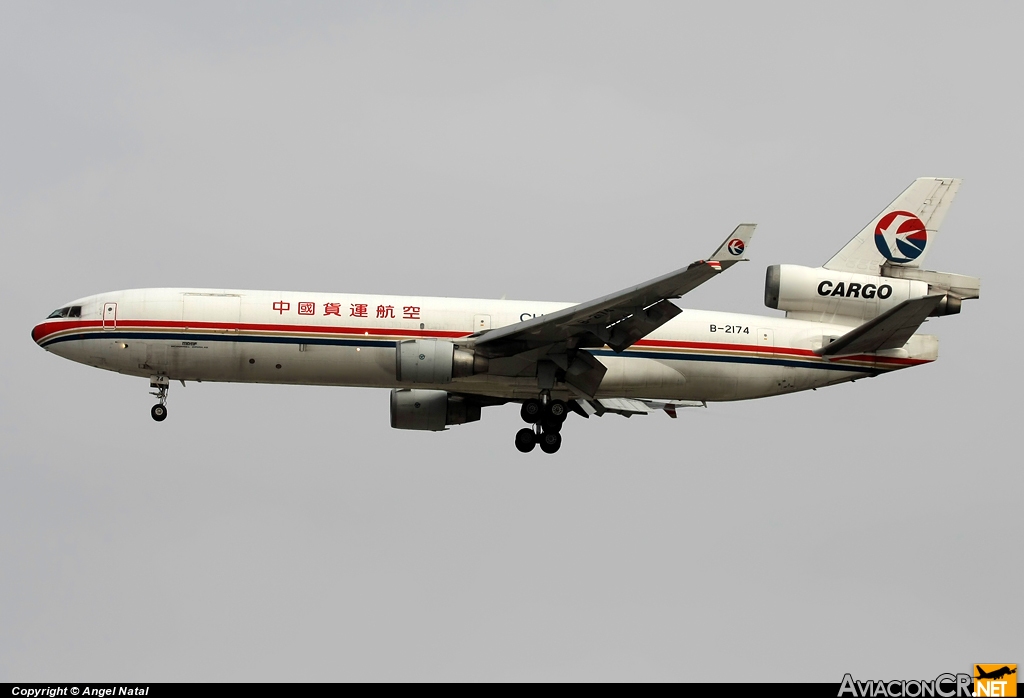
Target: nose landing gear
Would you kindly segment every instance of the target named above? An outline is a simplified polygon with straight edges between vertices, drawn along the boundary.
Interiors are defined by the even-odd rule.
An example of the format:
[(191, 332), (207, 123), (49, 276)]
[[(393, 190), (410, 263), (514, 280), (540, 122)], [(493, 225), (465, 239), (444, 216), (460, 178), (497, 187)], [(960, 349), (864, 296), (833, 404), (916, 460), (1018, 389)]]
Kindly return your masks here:
[(158, 398), (158, 404), (154, 405), (151, 410), (151, 415), (154, 420), (161, 423), (167, 416), (166, 402), (168, 393), (169, 383), (169, 379), (165, 376), (151, 376), (150, 381), (150, 387), (156, 390), (150, 394)]

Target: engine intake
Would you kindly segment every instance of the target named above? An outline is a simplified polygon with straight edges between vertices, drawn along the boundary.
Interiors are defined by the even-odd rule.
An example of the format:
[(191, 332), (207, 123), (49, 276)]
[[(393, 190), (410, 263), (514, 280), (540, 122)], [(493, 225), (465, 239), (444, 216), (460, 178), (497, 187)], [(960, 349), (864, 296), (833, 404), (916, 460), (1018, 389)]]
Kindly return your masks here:
[(443, 431), (447, 426), (479, 421), (481, 414), (481, 405), (456, 396), (451, 396), (445, 391), (409, 389), (392, 389), (390, 399), (390, 415), (392, 428), (414, 430)]

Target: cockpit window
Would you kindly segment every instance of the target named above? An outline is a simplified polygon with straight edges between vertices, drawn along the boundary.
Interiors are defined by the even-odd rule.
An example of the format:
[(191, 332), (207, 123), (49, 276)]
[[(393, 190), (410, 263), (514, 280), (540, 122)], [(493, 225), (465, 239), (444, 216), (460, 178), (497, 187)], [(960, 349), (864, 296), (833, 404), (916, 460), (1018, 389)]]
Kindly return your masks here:
[(70, 306), (54, 310), (46, 319), (61, 318), (65, 318), (69, 317), (73, 318), (77, 318), (81, 317), (82, 306)]

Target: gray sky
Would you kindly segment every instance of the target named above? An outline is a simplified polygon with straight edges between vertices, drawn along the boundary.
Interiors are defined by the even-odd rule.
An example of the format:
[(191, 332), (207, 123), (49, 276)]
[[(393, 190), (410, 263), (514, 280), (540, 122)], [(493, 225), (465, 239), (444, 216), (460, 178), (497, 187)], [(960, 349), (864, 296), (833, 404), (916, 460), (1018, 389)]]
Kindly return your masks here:
[[(167, 4), (6, 2), (0, 6), (0, 287), (8, 304), (0, 331), (0, 680), (743, 679), (929, 678), (979, 662), (1022, 662), (1019, 363), (1002, 361), (1022, 339), (1013, 215), (1022, 190), (1020, 7), (1007, 3), (539, 3)], [(983, 298), (927, 325), (941, 339), (938, 363), (813, 393), (638, 418), (570, 419), (558, 457), (515, 452), (516, 407), (489, 408), (481, 422), (437, 434), (390, 430), (387, 391), (209, 384), (171, 387), (168, 421), (152, 422), (147, 383), (61, 360), (31, 343), (29, 328), (66, 300), (106, 290), (150, 286), (204, 286), (584, 301), (707, 256), (739, 221), (760, 223), (747, 263), (690, 295), (683, 306), (761, 313), (766, 264), (822, 264), (917, 175), (965, 178), (927, 266), (984, 277)]]

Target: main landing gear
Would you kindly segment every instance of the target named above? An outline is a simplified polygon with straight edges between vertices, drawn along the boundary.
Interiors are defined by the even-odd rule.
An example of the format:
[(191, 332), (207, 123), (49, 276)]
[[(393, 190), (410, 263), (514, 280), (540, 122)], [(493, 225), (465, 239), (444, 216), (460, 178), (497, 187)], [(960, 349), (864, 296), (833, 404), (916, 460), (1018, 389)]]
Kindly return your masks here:
[(169, 379), (165, 376), (151, 376), (150, 385), (156, 391), (149, 393), (158, 398), (158, 404), (154, 405), (151, 410), (151, 415), (154, 420), (161, 423), (167, 416), (166, 402), (168, 393), (169, 383)]
[(526, 400), (523, 404), (521, 410), (521, 416), (524, 421), (534, 426), (520, 429), (515, 436), (515, 445), (520, 452), (527, 453), (533, 450), (535, 446), (539, 445), (542, 451), (549, 454), (553, 454), (559, 450), (562, 440), (560, 432), (569, 411), (567, 404), (560, 400), (551, 400), (548, 395), (544, 393), (541, 400), (533, 399)]

